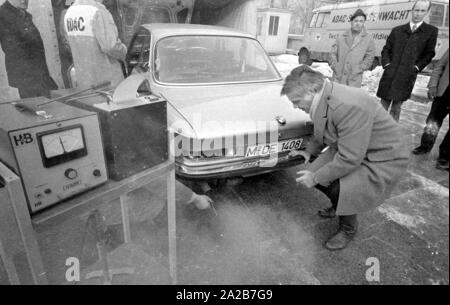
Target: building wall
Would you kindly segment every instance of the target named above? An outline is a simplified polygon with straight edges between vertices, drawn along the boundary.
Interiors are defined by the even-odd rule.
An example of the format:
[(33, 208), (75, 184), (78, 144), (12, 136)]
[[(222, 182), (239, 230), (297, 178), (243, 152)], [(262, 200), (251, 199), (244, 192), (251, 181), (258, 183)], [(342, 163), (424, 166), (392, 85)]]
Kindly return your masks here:
[[(53, 18), (53, 12), (51, 2), (51, 0), (31, 0), (29, 3), (29, 7), (28, 11), (32, 14), (34, 23), (39, 30), (44, 43), (47, 63), (51, 75), (61, 88), (63, 85), (60, 67), (59, 51), (58, 46)], [(0, 102), (3, 102), (19, 98), (19, 96), (16, 89), (8, 86), (7, 75), (5, 69), (4, 58), (4, 54), (0, 47)], [(0, 5), (3, 4), (5, 0), (0, 0)], [(30, 67), (31, 70), (34, 67)]]
[[(290, 27), (289, 34), (303, 34), (307, 26), (310, 22), (312, 15), (312, 10), (322, 5), (324, 1), (320, 0), (256, 0), (258, 8), (269, 8), (271, 7), (281, 9), (288, 9), (292, 12), (290, 23)], [(338, 0), (329, 0), (335, 2)]]
[[(290, 20), (290, 12), (280, 12), (276, 10), (272, 11), (268, 10), (269, 11), (258, 12), (258, 18), (260, 18), (260, 25), (261, 27), (258, 32), (258, 39), (261, 43), (267, 52), (274, 55), (279, 54), (284, 54), (286, 50), (288, 39), (289, 28)], [(270, 16), (279, 17), (278, 30), (277, 35), (269, 35), (270, 20)]]

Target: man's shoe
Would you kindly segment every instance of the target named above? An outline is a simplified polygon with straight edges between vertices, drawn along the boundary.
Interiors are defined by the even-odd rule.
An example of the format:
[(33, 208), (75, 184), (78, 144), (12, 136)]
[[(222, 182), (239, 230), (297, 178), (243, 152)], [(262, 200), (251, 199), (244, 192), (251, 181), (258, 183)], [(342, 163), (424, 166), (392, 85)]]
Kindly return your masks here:
[(333, 207), (329, 207), (322, 210), (318, 211), (318, 215), (321, 217), (326, 218), (332, 218), (336, 217), (336, 213), (334, 208)]
[(341, 229), (339, 229), (337, 233), (333, 236), (324, 244), (325, 248), (331, 251), (341, 250), (347, 247), (348, 244), (353, 240), (354, 234), (350, 234)]
[(430, 152), (430, 149), (427, 148), (421, 145), (421, 146), (416, 147), (412, 152), (413, 154), (417, 155), (426, 154)]
[(449, 161), (444, 159), (439, 158), (436, 163), (436, 168), (442, 170), (449, 170)]

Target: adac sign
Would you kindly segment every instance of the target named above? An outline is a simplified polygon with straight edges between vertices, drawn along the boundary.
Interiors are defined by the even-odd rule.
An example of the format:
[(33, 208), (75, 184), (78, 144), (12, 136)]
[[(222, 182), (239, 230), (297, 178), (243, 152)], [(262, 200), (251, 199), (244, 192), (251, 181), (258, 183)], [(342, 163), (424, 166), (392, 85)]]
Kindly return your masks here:
[[(409, 20), (411, 10), (392, 10), (388, 11), (377, 11), (371, 12), (367, 14), (367, 22), (377, 22), (400, 21), (405, 21)], [(339, 24), (340, 23), (346, 23), (350, 22), (351, 14), (337, 14), (332, 17), (331, 23)]]

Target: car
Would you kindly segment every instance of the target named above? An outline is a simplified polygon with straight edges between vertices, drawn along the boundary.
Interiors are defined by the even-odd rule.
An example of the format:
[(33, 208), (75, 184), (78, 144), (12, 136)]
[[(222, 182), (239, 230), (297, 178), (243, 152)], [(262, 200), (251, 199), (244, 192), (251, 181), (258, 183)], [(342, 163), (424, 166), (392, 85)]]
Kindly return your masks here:
[(145, 75), (145, 88), (140, 89), (164, 98), (168, 104), (168, 126), (174, 137), (174, 147), (176, 171), (178, 176), (189, 179), (244, 177), (272, 171), (302, 163), (302, 157), (290, 157), (289, 152), (295, 149), (304, 149), (314, 131), (309, 115), (293, 107), (286, 97), (280, 95), (283, 80), (273, 63), (258, 41), (249, 34), (225, 27), (187, 24), (146, 24), (140, 26), (131, 39), (126, 60), (126, 70), (129, 75)]

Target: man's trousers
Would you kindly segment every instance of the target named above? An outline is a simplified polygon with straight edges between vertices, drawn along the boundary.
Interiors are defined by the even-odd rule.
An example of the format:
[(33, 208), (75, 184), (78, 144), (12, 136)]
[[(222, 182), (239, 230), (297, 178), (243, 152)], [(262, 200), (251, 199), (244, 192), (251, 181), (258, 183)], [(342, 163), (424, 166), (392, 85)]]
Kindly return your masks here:
[[(338, 203), (340, 191), (340, 185), (339, 178), (331, 183), (327, 188), (319, 184), (315, 187), (326, 195), (330, 200), (333, 207), (336, 211)], [(340, 229), (344, 230), (347, 234), (355, 234), (358, 226), (357, 217), (356, 213), (353, 215), (339, 215), (339, 221)]]
[[(449, 113), (449, 108), (450, 110), (448, 99), (450, 98), (448, 92), (448, 88), (441, 97), (436, 97), (432, 103), (431, 109), (429, 114), (426, 120), (426, 125), (423, 133), (421, 139), (421, 146), (428, 151), (431, 151), (438, 135), (440, 129), (445, 118)], [(449, 161), (449, 136), (448, 130), (439, 148), (439, 158)]]
[(388, 100), (381, 99), (381, 103), (385, 110), (388, 111), (389, 111), (389, 106), (391, 106), (390, 113), (392, 117), (393, 117), (395, 121), (399, 122), (400, 115), (401, 111), (402, 101)]

